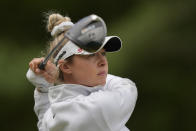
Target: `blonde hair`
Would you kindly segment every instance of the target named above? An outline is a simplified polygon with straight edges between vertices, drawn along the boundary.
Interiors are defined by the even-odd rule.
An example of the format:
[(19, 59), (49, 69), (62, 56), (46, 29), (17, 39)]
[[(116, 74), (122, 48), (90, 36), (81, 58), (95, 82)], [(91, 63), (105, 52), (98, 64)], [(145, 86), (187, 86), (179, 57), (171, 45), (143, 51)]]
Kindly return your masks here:
[[(62, 23), (63, 22), (71, 22), (71, 19), (69, 17), (65, 16), (65, 17), (58, 13), (54, 13), (49, 15), (48, 16), (47, 26), (47, 30), (50, 34), (53, 31), (54, 27)], [(64, 36), (64, 35), (68, 29), (69, 30), (72, 27), (70, 26), (66, 26), (64, 29), (64, 31), (60, 33), (56, 33), (53, 37), (53, 38), (49, 43), (47, 49), (47, 54), (55, 47)], [(61, 46), (56, 50), (50, 59), (53, 63), (54, 61), (54, 59), (62, 47), (66, 44), (68, 40), (66, 39), (65, 39)]]
[[(71, 19), (69, 17), (65, 16), (65, 17), (58, 13), (53, 13), (49, 15), (48, 14), (47, 27), (47, 31), (51, 33), (53, 30), (55, 26), (57, 26), (63, 22), (71, 22)], [(53, 38), (49, 43), (48, 47), (47, 48), (47, 55), (59, 42), (60, 41), (63, 39), (64, 35), (66, 32), (67, 31), (71, 28), (71, 26), (67, 26), (65, 27), (63, 32), (57, 33), (53, 36)], [(50, 59), (50, 61), (54, 63), (54, 59), (57, 55), (61, 48), (66, 44), (68, 40), (66, 38), (59, 48), (55, 51)], [(58, 81), (62, 81), (64, 80), (63, 75), (60, 69), (59, 70), (59, 74), (57, 79)], [(72, 61), (72, 57), (70, 57), (66, 59), (67, 61), (71, 63)]]

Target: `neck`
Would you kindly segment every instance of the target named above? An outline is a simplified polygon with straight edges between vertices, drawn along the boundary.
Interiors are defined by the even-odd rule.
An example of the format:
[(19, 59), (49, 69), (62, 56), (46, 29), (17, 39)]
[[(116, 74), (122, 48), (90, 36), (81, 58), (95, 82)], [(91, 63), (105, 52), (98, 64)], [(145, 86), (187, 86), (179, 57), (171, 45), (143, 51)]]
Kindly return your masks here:
[(63, 83), (68, 84), (80, 84), (78, 83), (74, 80), (74, 79), (72, 75), (64, 74), (63, 75), (63, 79), (64, 77)]

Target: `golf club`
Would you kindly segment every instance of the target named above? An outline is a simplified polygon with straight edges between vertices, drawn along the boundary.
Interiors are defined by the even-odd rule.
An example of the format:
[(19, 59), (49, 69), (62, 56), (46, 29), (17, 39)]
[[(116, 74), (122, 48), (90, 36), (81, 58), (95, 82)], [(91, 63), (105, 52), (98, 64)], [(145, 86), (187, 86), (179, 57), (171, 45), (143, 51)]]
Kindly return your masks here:
[(62, 44), (65, 39), (68, 39), (74, 43), (81, 48), (89, 52), (94, 52), (101, 47), (102, 44), (105, 38), (107, 33), (107, 29), (105, 23), (102, 18), (96, 15), (92, 14), (92, 15), (85, 17), (78, 21), (71, 29), (67, 31), (62, 39), (50, 52), (45, 58), (44, 61), (39, 64), (39, 69), (44, 70), (48, 60), (49, 60), (52, 55), (56, 50)]

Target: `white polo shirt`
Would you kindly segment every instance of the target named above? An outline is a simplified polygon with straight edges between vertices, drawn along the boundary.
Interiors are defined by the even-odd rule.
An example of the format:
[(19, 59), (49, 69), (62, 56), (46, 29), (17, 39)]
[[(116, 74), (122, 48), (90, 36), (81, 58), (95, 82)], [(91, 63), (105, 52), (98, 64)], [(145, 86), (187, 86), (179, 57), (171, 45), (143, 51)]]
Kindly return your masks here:
[[(105, 86), (101, 86), (89, 87), (81, 85), (73, 84), (63, 84), (55, 86), (50, 86), (50, 84), (45, 83), (45, 88), (49, 88), (48, 92), (44, 92), (42, 93), (35, 90), (34, 94), (35, 102), (34, 110), (39, 119), (38, 126), (39, 131), (130, 131), (125, 125), (129, 119), (134, 109), (136, 103), (137, 97), (137, 90), (135, 84), (131, 80), (108, 74)], [(32, 71), (28, 71), (27, 76), (28, 80), (34, 84), (35, 86), (40, 85), (40, 77), (32, 73)], [(37, 85), (35, 80), (37, 80)]]

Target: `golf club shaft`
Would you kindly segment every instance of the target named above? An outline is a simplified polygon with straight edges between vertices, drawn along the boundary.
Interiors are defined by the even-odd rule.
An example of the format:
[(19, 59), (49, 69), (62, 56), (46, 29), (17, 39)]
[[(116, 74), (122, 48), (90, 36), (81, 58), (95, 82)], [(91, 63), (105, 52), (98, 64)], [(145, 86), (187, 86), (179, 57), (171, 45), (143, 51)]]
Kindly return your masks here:
[(48, 61), (52, 55), (56, 50), (62, 43), (65, 39), (66, 38), (66, 34), (62, 39), (50, 52), (44, 60), (44, 61), (40, 63), (38, 67), (40, 68), (38, 69), (44, 70), (46, 65)]

